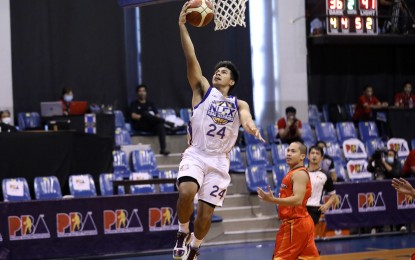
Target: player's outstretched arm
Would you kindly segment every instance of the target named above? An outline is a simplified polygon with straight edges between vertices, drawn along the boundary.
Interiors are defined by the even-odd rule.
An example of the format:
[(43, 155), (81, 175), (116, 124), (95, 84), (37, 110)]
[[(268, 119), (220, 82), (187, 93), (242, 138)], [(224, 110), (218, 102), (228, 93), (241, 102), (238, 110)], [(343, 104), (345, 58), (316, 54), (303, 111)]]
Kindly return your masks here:
[(195, 49), (185, 24), (186, 24), (186, 16), (188, 13), (187, 8), (188, 10), (189, 5), (187, 1), (183, 6), (179, 16), (179, 21), (178, 21), (180, 32), (181, 42), (187, 65), (187, 75), (189, 83), (193, 91), (199, 91), (203, 97), (203, 93), (205, 93), (209, 86), (208, 80), (202, 75), (202, 71), (199, 63), (196, 56)]
[(247, 132), (263, 142), (265, 142), (259, 130), (256, 126), (252, 118), (252, 116), (250, 112), (249, 106), (246, 102), (242, 100), (238, 100), (239, 113), (240, 119), (242, 126), (246, 132)]

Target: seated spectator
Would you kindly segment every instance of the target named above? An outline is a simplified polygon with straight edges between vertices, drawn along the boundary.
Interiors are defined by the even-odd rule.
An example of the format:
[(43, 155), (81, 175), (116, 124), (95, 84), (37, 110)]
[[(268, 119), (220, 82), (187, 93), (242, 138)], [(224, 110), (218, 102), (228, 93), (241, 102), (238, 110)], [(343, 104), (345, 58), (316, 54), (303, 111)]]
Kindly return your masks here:
[(320, 147), (324, 152), (323, 154), (323, 158), (320, 163), (320, 166), (323, 172), (328, 173), (328, 176), (331, 177), (332, 181), (335, 182), (337, 181), (337, 175), (335, 169), (334, 161), (332, 157), (328, 155), (327, 155), (326, 151), (327, 145), (324, 141), (318, 141), (316, 144), (316, 146)]
[(13, 119), (12, 121), (11, 115), (9, 110), (3, 110), (5, 111), (0, 111), (0, 119), (1, 117), (0, 126), (0, 131), (1, 133), (6, 132), (17, 132), (17, 131), (16, 127), (12, 125)]
[(395, 101), (395, 106), (399, 108), (414, 108), (415, 100), (415, 94), (412, 93), (412, 86), (411, 82), (405, 82), (403, 85), (403, 91), (396, 94), (394, 99)]
[(66, 87), (62, 89), (61, 95), (61, 99), (60, 99), (62, 103), (63, 111), (64, 115), (69, 115), (70, 103), (71, 102), (72, 102), (74, 96), (73, 93), (72, 88), (68, 87)]
[(133, 101), (130, 105), (131, 117), (131, 124), (134, 130), (139, 131), (154, 131), (158, 135), (160, 147), (160, 154), (167, 155), (171, 152), (166, 150), (166, 133), (165, 129), (164, 124), (170, 124), (173, 128), (175, 123), (167, 122), (162, 118), (159, 115), (157, 108), (153, 102), (147, 100), (147, 85), (140, 85), (136, 87), (137, 100)]
[(281, 140), (281, 142), (289, 144), (292, 142), (297, 141), (302, 141), (301, 134), (302, 123), (301, 120), (297, 119), (296, 116), (296, 109), (291, 106), (286, 108), (286, 116), (281, 118), (277, 121), (278, 133), (276, 138)]
[(376, 97), (373, 93), (374, 93), (373, 86), (369, 85), (367, 85), (364, 89), (363, 94), (360, 96), (356, 105), (355, 114), (354, 112), (353, 119), (355, 121), (365, 121), (373, 119), (372, 116), (372, 109), (376, 109), (386, 107), (388, 106), (388, 103), (386, 102), (381, 103)]
[(368, 162), (367, 169), (370, 172), (374, 174), (374, 179), (377, 180), (399, 178), (401, 174), (402, 167), (400, 162), (397, 158), (397, 153), (395, 150), (389, 149), (385, 155), (383, 150), (376, 150), (370, 158)]
[(407, 178), (415, 176), (415, 150), (412, 150), (405, 160), (402, 170), (403, 177)]

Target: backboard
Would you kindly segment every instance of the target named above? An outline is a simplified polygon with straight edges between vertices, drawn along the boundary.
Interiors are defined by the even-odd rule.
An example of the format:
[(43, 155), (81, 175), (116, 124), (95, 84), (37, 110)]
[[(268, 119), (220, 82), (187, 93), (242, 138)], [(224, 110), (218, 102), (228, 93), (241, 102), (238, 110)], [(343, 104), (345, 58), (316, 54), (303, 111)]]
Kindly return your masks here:
[(183, 1), (184, 4), (184, 0), (118, 0), (118, 4), (122, 7), (133, 7), (149, 5), (166, 3), (171, 2)]

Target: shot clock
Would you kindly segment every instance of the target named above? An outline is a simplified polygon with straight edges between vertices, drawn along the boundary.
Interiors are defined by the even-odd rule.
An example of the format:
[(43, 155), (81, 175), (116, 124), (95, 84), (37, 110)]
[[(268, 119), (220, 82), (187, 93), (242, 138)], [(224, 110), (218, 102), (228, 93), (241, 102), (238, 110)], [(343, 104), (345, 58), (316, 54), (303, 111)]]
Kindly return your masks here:
[(378, 34), (378, 18), (377, 20), (378, 12), (378, 4), (377, 0), (326, 0), (326, 14), (327, 20), (326, 22), (327, 34), (340, 35), (373, 35)]

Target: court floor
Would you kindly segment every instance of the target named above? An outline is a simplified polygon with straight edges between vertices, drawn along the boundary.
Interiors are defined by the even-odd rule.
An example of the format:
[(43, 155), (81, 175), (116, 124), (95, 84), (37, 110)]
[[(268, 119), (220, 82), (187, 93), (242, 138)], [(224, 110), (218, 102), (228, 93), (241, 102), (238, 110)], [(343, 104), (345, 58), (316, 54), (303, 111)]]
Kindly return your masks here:
[[(317, 241), (317, 246), (321, 253), (321, 260), (329, 260), (333, 259), (338, 260), (396, 260), (410, 259), (410, 255), (415, 252), (415, 234), (404, 234), (402, 235), (360, 237), (345, 239), (341, 239), (322, 241)], [(231, 260), (235, 259), (250, 260), (264, 260), (271, 259), (274, 246), (272, 241), (257, 243), (248, 243), (232, 245), (212, 246), (201, 247), (200, 254), (198, 260)], [(116, 257), (106, 258), (109, 259), (132, 260), (161, 260), (172, 259), (171, 252), (163, 252), (165, 253), (152, 254), (141, 256)]]

